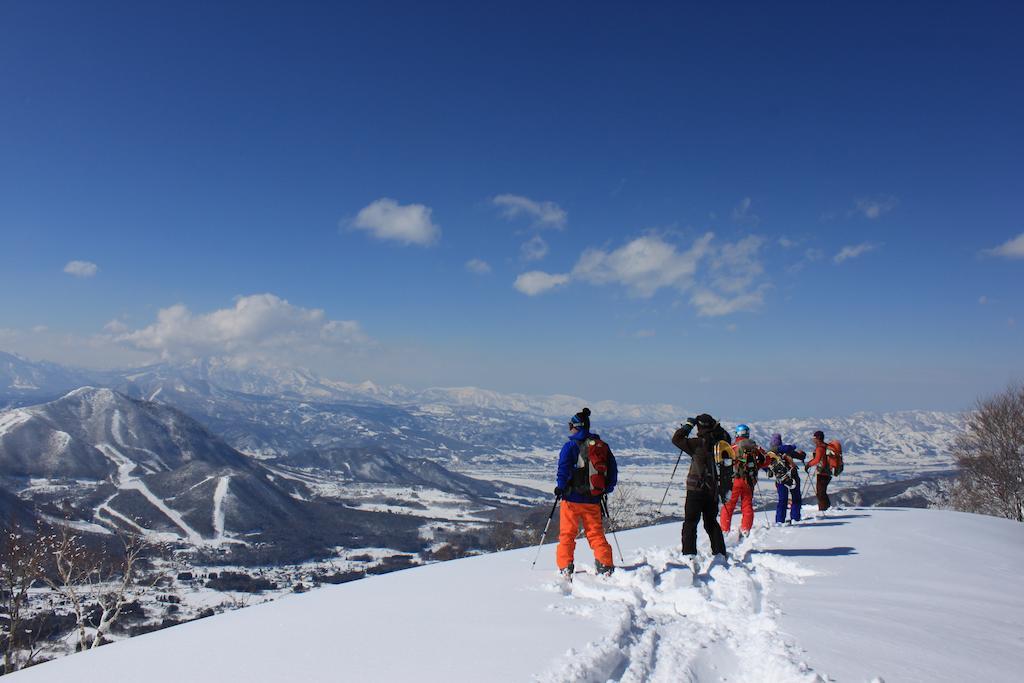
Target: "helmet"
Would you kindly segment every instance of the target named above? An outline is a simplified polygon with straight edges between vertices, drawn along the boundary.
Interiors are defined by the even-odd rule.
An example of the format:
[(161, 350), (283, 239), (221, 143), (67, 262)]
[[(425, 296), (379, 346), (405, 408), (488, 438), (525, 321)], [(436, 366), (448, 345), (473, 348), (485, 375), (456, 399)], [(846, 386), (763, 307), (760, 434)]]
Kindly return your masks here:
[(748, 425), (744, 424), (740, 424), (736, 426), (734, 432), (735, 436), (740, 437), (749, 437), (750, 433), (750, 429)]

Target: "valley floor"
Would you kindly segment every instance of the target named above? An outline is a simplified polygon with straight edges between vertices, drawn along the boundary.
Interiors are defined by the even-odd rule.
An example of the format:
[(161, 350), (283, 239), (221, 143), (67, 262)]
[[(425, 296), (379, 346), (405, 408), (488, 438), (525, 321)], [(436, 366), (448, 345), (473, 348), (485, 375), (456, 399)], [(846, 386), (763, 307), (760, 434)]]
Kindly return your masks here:
[[(569, 586), (554, 574), (553, 545), (543, 547), (536, 569), (530, 569), (536, 549), (523, 549), (426, 566), (321, 589), (175, 627), (17, 672), (14, 681), (110, 680), (187, 681), (340, 681), (416, 680), (427, 681), (799, 681), (1011, 681), (1024, 669), (1024, 524), (948, 511), (853, 507), (791, 527), (757, 528), (749, 540), (730, 539), (732, 561), (694, 576), (678, 557), (678, 523), (618, 533), (624, 557), (620, 570), (607, 580), (583, 573)], [(577, 547), (577, 566), (586, 570), (593, 562), (585, 541)]]

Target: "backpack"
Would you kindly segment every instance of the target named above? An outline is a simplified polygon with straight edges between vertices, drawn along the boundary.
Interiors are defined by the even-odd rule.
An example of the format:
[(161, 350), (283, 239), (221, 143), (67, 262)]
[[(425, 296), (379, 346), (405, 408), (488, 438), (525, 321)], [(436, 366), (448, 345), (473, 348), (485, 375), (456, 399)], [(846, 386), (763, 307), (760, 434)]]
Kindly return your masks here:
[(607, 443), (601, 440), (599, 436), (591, 434), (579, 444), (579, 452), (573, 473), (571, 487), (574, 492), (585, 495), (600, 496), (605, 493), (609, 463), (611, 456), (611, 451)]
[(826, 445), (828, 463), (834, 477), (842, 474), (844, 467), (844, 463), (842, 455), (842, 446), (840, 440), (833, 440)]
[(758, 465), (755, 461), (760, 449), (754, 439), (746, 438), (733, 446), (736, 455), (734, 462), (735, 478), (744, 478), (749, 480), (753, 480), (757, 478)]

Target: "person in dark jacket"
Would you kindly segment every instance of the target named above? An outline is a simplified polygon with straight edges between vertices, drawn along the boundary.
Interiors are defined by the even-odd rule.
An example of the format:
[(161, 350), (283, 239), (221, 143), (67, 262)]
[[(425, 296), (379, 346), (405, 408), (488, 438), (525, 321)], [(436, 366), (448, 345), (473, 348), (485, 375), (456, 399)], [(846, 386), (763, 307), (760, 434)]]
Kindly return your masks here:
[[(772, 435), (769, 451), (778, 455), (789, 469), (789, 474), (793, 481), (792, 494), (792, 504), (790, 514), (791, 522), (801, 521), (802, 497), (801, 484), (799, 476), (799, 469), (794, 460), (804, 461), (806, 454), (794, 445), (782, 443), (782, 435), (777, 433)], [(776, 481), (778, 497), (776, 512), (776, 524), (783, 524), (786, 520), (786, 512), (789, 505), (790, 487)]]
[[(694, 418), (688, 418), (672, 437), (672, 443), (692, 458), (686, 481), (686, 496), (684, 506), (684, 520), (681, 533), (683, 555), (696, 555), (697, 526), (703, 516), (704, 528), (710, 539), (712, 554), (726, 555), (725, 540), (717, 518), (719, 488), (717, 467), (715, 459), (715, 445), (720, 441), (729, 441), (729, 435), (710, 414), (702, 414)], [(696, 437), (689, 436), (695, 426), (698, 432)]]
[[(590, 409), (585, 408), (568, 420), (569, 436), (559, 455), (555, 495), (562, 500), (559, 519), (559, 542), (556, 552), (556, 562), (561, 574), (571, 577), (574, 567), (574, 553), (577, 533), (581, 523), (595, 557), (596, 572), (600, 574), (610, 574), (614, 569), (612, 549), (605, 536), (603, 525), (601, 504), (602, 498), (573, 488), (573, 476), (578, 461), (589, 437), (601, 438), (590, 432)], [(604, 495), (611, 494), (617, 482), (617, 466), (614, 456), (609, 450)]]

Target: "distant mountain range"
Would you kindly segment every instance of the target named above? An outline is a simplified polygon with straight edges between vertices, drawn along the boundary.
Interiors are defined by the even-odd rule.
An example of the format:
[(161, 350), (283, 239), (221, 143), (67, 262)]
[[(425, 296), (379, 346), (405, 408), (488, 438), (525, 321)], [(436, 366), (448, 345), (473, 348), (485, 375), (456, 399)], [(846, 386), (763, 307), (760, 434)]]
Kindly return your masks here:
[[(423, 521), (398, 514), (382, 515), (355, 509), (314, 493), (315, 472), (305, 471), (299, 477), (239, 452), (183, 412), (162, 403), (135, 399), (107, 388), (83, 387), (52, 402), (0, 412), (0, 513), (23, 522), (28, 518), (66, 519), (95, 531), (123, 529), (149, 536), (153, 540), (240, 554), (261, 546), (264, 559), (305, 559), (335, 547), (384, 547), (416, 551), (423, 546), (418, 532)], [(480, 481), (450, 472), (434, 462), (413, 458), (399, 458), (382, 450), (341, 449), (316, 451), (305, 450), (292, 465), (348, 471), (350, 480), (425, 486), (499, 504), (500, 497), (533, 494), (513, 486)]]

